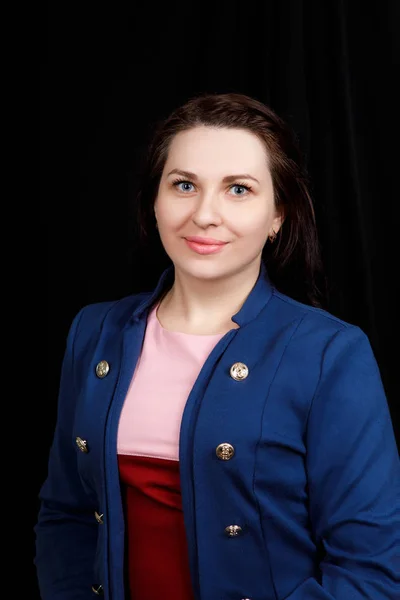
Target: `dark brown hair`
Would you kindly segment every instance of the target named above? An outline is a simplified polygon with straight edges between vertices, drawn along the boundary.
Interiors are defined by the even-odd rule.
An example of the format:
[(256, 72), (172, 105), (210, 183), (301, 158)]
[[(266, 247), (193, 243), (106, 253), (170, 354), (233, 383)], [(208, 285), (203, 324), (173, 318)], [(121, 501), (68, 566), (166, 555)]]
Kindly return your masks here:
[(304, 162), (294, 132), (273, 110), (256, 99), (237, 93), (221, 94), (204, 94), (193, 98), (177, 109), (156, 128), (146, 154), (137, 195), (136, 214), (140, 243), (154, 239), (155, 222), (154, 204), (163, 170), (172, 140), (177, 133), (201, 126), (224, 128), (245, 129), (256, 135), (263, 143), (266, 149), (274, 189), (276, 205), (283, 209), (285, 220), (274, 243), (266, 242), (262, 256), (270, 278), (277, 289), (297, 300), (316, 306), (322, 306), (325, 301), (324, 281), (314, 209), (308, 185), (308, 178)]

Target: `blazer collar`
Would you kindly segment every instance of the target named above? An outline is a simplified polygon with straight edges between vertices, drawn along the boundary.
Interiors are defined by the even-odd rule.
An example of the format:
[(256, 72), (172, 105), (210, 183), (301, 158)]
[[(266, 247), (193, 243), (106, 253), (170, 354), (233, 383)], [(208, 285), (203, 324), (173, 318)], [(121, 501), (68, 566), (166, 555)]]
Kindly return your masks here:
[[(265, 265), (262, 261), (257, 281), (238, 313), (232, 316), (232, 321), (241, 327), (255, 319), (271, 298), (273, 287), (269, 279)], [(147, 310), (172, 286), (174, 279), (174, 266), (172, 265), (164, 270), (153, 292), (146, 296), (140, 304), (135, 309), (132, 316), (135, 321), (139, 321), (142, 317), (147, 317)]]

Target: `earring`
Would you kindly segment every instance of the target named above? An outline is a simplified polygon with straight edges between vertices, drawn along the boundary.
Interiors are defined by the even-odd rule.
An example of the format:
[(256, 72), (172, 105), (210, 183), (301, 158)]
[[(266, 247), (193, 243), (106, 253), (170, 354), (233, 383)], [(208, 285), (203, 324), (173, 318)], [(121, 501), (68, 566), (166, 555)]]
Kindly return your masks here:
[(272, 243), (276, 240), (277, 234), (273, 229), (272, 232), (268, 237), (269, 241)]

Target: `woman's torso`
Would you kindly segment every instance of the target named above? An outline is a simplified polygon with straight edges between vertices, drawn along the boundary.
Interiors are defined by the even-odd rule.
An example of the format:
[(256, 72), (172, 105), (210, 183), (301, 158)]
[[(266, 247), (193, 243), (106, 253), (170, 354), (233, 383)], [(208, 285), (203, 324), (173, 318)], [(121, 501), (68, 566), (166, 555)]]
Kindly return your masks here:
[(127, 578), (130, 598), (144, 600), (158, 598), (180, 600), (190, 600), (193, 596), (189, 569), (188, 552), (182, 508), (179, 465), (179, 437), (182, 415), (187, 398), (202, 366), (209, 353), (223, 334), (203, 336), (168, 331), (158, 322), (156, 305), (149, 313), (142, 351), (123, 406), (119, 423), (117, 443), (119, 467), (125, 512), (127, 555)]

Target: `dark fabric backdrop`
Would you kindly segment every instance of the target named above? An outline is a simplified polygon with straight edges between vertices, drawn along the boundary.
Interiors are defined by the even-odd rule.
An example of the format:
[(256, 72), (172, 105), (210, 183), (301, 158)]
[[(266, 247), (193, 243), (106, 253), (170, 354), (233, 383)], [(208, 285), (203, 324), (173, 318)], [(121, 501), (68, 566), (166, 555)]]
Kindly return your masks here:
[(41, 414), (34, 484), (30, 503), (35, 521), (38, 489), (46, 472), (48, 451), (55, 421), (58, 380), (68, 327), (75, 313), (86, 303), (118, 298), (125, 294), (151, 288), (160, 273), (145, 268), (150, 257), (157, 264), (157, 256), (143, 256), (135, 249), (131, 206), (137, 166), (151, 123), (167, 114), (172, 108), (199, 92), (244, 92), (270, 104), (298, 133), (311, 176), (326, 270), (331, 288), (329, 311), (359, 326), (368, 334), (382, 373), (398, 441), (399, 417), (398, 338), (395, 334), (398, 313), (398, 221), (399, 187), (397, 182), (400, 96), (399, 0), (366, 3), (359, 1), (286, 0), (198, 2), (185, 1), (153, 3), (51, 3), (44, 9), (42, 36), (40, 143), (42, 220), (48, 249), (47, 278), (48, 355), (42, 382), (48, 393)]

